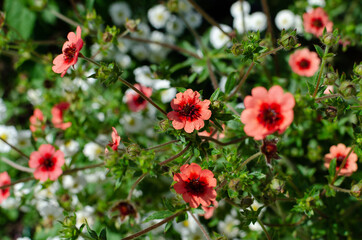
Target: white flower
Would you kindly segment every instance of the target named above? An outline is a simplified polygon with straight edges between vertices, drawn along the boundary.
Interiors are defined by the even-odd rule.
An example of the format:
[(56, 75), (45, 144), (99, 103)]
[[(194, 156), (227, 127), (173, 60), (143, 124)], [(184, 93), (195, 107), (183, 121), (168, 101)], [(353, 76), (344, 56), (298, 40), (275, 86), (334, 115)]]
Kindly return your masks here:
[(149, 61), (153, 63), (159, 63), (166, 59), (166, 57), (169, 51), (168, 49), (162, 48), (162, 50), (158, 51), (151, 51), (150, 55), (148, 57)]
[(248, 18), (248, 22), (247, 26), (248, 30), (255, 31), (264, 31), (267, 27), (267, 20), (266, 15), (262, 12), (253, 12)]
[(262, 227), (261, 226), (258, 222), (253, 223), (255, 224), (251, 223), (249, 225), (250, 230), (255, 231), (261, 231), (259, 232), (263, 231)]
[(94, 43), (94, 44), (90, 46), (90, 49), (92, 57), (94, 60), (98, 61), (102, 60), (103, 57), (101, 52), (100, 49), (100, 45), (98, 43)]
[[(18, 137), (17, 136), (18, 134), (14, 126), (10, 126), (0, 125), (0, 137), (5, 140), (9, 143), (13, 145), (17, 145), (17, 141)], [(11, 149), (11, 147), (2, 141), (0, 141), (0, 152), (1, 152), (5, 153), (10, 151)]]
[(95, 221), (94, 216), (95, 209), (93, 207), (89, 206), (85, 206), (82, 210), (76, 212), (77, 218), (76, 222), (76, 226), (79, 228), (84, 222), (85, 224), (85, 220), (87, 220), (87, 221), (90, 226), (94, 224)]
[[(247, 28), (248, 16), (243, 17), (245, 18), (240, 17), (238, 17), (234, 18), (233, 22), (233, 26), (237, 31), (240, 34), (245, 32), (244, 26), (245, 24), (245, 28)], [(244, 22), (244, 18), (245, 19), (245, 23), (242, 22)]]
[(102, 122), (105, 120), (105, 114), (103, 112), (99, 112), (99, 114), (98, 112), (96, 116), (99, 121)]
[(164, 5), (158, 4), (148, 10), (148, 18), (152, 26), (158, 29), (165, 27), (169, 17), (170, 17), (170, 13)]
[(149, 50), (148, 49), (145, 45), (141, 44), (136, 44), (132, 47), (131, 51), (132, 55), (137, 58), (137, 59), (141, 61), (146, 59), (147, 58), (149, 54)]
[(323, 8), (326, 5), (325, 0), (308, 0), (308, 4), (311, 6), (318, 6)]
[(149, 66), (143, 65), (145, 66), (141, 66), (135, 69), (134, 68), (133, 74), (134, 72), (136, 82), (140, 83), (142, 85), (149, 87), (153, 85), (152, 75), (151, 70)]
[(27, 92), (27, 98), (29, 101), (33, 106), (40, 105), (43, 101), (44, 100), (42, 96), (42, 91), (39, 89), (29, 89)]
[(103, 171), (96, 171), (94, 172), (90, 171), (86, 171), (85, 177), (87, 182), (90, 183), (100, 183), (98, 182), (102, 181), (106, 179), (106, 173)]
[(181, 21), (182, 20), (174, 15), (172, 15), (169, 19), (166, 25), (166, 31), (170, 34), (172, 34), (176, 36), (180, 36), (184, 31), (184, 23)]
[(185, 19), (188, 24), (193, 28), (197, 28), (201, 25), (202, 21), (202, 16), (198, 12), (191, 10), (185, 14)]
[(5, 119), (7, 114), (6, 115), (7, 110), (6, 106), (2, 98), (0, 98), (0, 122), (4, 120)]
[[(158, 42), (166, 42), (166, 35), (163, 33), (159, 31), (154, 31), (151, 33), (150, 40)], [(156, 52), (163, 51), (163, 47), (162, 46), (158, 44), (153, 44), (153, 43), (149, 45), (151, 51)]]
[(131, 14), (131, 10), (126, 2), (118, 2), (111, 4), (109, 8), (109, 12), (113, 21), (116, 25), (120, 25), (124, 23), (125, 23), (127, 18), (130, 18)]
[(135, 133), (139, 132), (146, 127), (145, 124), (145, 119), (142, 117), (141, 113), (136, 113), (132, 112), (132, 113), (123, 115), (119, 122), (123, 127), (124, 131), (130, 133)]
[(31, 142), (31, 131), (29, 130), (20, 130), (18, 133), (18, 143), (17, 145), (20, 149), (26, 147), (30, 146)]
[(79, 148), (79, 143), (76, 141), (71, 139), (71, 140), (64, 141), (60, 141), (56, 144), (58, 145), (60, 150), (63, 152), (66, 157), (70, 157), (77, 153), (78, 152), (80, 147)]
[(235, 18), (240, 18), (244, 17), (242, 16), (243, 14), (248, 15), (250, 12), (251, 7), (249, 3), (245, 0), (244, 0), (242, 5), (240, 1), (235, 1), (237, 2), (233, 3), (230, 9), (231, 15)]
[(295, 17), (295, 27), (297, 34), (303, 34), (304, 30), (303, 32), (303, 21), (301, 16), (297, 15)]
[(225, 86), (227, 81), (227, 77), (226, 76), (222, 76), (224, 77), (221, 77), (219, 85), (220, 91), (225, 92)]
[(141, 38), (146, 39), (149, 37), (150, 31), (150, 26), (149, 28), (148, 24), (141, 22), (143, 23), (138, 24), (137, 29), (137, 31), (136, 32), (132, 32), (131, 35), (133, 37)]
[(96, 139), (95, 141), (100, 144), (104, 146), (108, 144), (110, 139), (110, 135), (112, 134), (107, 135), (109, 134), (99, 134)]
[(90, 77), (96, 73), (95, 68), (94, 70), (93, 68), (85, 72), (85, 74), (84, 74), (87, 78), (87, 82), (91, 85), (93, 85), (96, 81), (97, 79), (92, 77)]
[(130, 40), (119, 37), (117, 39), (117, 46), (118, 50), (122, 53), (126, 53), (130, 48), (132, 46), (132, 42)]
[(121, 54), (117, 54), (115, 57), (116, 62), (121, 66), (121, 68), (125, 69), (129, 68), (132, 62), (130, 57), (127, 55), (123, 54), (119, 53)]
[[(184, 221), (177, 223), (175, 222), (177, 221), (173, 221), (173, 226), (176, 231), (179, 232), (183, 240), (184, 239), (188, 239), (187, 237), (191, 235), (192, 233), (197, 232), (197, 231), (199, 228), (198, 224), (190, 214), (191, 213), (187, 212), (188, 216), (188, 219)], [(194, 216), (197, 218), (198, 220), (198, 216)]]
[(278, 12), (275, 18), (275, 23), (278, 29), (280, 30), (284, 29), (287, 30), (293, 28), (295, 24), (295, 16), (293, 12), (287, 9), (286, 9)]
[(87, 81), (85, 81), (82, 79), (78, 77), (76, 78), (74, 78), (73, 82), (74, 86), (78, 87), (77, 88), (82, 90), (83, 91), (87, 91), (89, 89), (89, 85), (88, 85)]
[(32, 240), (28, 237), (20, 237), (15, 240)]
[(48, 220), (52, 221), (59, 220), (62, 218), (63, 214), (63, 210), (59, 205), (57, 201), (49, 201), (39, 200), (36, 205), (36, 207), (40, 215)]
[(21, 202), (16, 199), (12, 197), (8, 197), (7, 199), (3, 200), (3, 202), (1, 204), (1, 208), (6, 209), (11, 209), (18, 208)]
[(181, 12), (187, 13), (187, 12), (191, 11), (192, 7), (190, 3), (186, 0), (178, 0), (178, 10)]
[(63, 176), (62, 180), (63, 186), (64, 188), (69, 190), (69, 192), (76, 194), (83, 190), (87, 183), (85, 177), (82, 175), (78, 174), (75, 176), (74, 177), (69, 175)]
[(103, 148), (99, 145), (98, 144), (93, 142), (88, 142), (84, 147), (83, 152), (86, 157), (88, 157), (89, 160), (92, 161), (96, 160), (104, 151), (104, 148)]
[(222, 233), (229, 238), (233, 238), (237, 236), (239, 234), (239, 230), (238, 226), (240, 225), (240, 221), (233, 216), (228, 214), (224, 220), (225, 221), (220, 221), (218, 225), (218, 229), (220, 233)]
[[(210, 35), (210, 41), (214, 48), (220, 48), (224, 46), (224, 45), (230, 41), (229, 37), (223, 33), (220, 29), (214, 26), (211, 28)], [(222, 24), (220, 24), (221, 28), (227, 33), (232, 31), (232, 30), (229, 26)]]
[(169, 88), (169, 89), (161, 91), (161, 100), (163, 103), (167, 103), (171, 102), (173, 98), (175, 98), (177, 92), (176, 88)]

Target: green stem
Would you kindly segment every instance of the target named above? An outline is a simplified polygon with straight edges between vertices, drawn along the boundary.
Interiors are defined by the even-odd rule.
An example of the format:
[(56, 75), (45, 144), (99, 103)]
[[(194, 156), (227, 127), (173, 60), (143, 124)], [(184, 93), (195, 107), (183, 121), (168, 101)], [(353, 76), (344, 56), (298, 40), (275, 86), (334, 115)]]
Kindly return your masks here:
[(156, 145), (156, 146), (144, 149), (144, 150), (148, 151), (146, 150), (151, 150), (156, 149), (161, 147), (166, 146), (173, 143), (179, 142), (179, 140), (173, 140), (159, 145)]
[(144, 177), (148, 175), (148, 173), (143, 173), (135, 182), (132, 186), (128, 195), (127, 200), (128, 201), (130, 201), (132, 197), (133, 192), (136, 187), (144, 178)]
[(221, 142), (216, 139), (215, 139), (211, 137), (203, 136), (198, 136), (202, 139), (206, 139), (205, 140), (214, 142), (219, 145), (224, 146), (225, 146), (237, 143), (242, 141), (246, 139), (246, 137), (243, 137), (232, 140), (228, 142)]
[(251, 71), (255, 64), (255, 62), (252, 62), (248, 69), (247, 68), (247, 72), (246, 72), (241, 80), (235, 89), (226, 99), (227, 100), (228, 100), (234, 96), (239, 90), (243, 84), (246, 80)]
[(130, 83), (122, 78), (120, 76), (118, 79), (127, 86), (136, 92), (144, 99), (154, 106), (156, 108), (163, 114), (166, 116), (167, 116), (167, 113), (152, 100), (148, 97), (145, 95), (139, 90)]
[(211, 240), (210, 236), (209, 235), (198, 219), (193, 215), (191, 211), (189, 211), (190, 214), (195, 221), (196, 222), (203, 233), (207, 240)]
[(316, 102), (319, 102), (323, 100), (337, 97), (342, 96), (339, 94), (328, 94), (328, 95), (320, 97), (315, 99)]
[(268, 240), (271, 240), (271, 238), (269, 234), (264, 225), (258, 217), (257, 222), (259, 223), (263, 230)]
[(319, 87), (321, 78), (324, 68), (326, 60), (326, 55), (327, 55), (329, 50), (329, 46), (326, 46), (322, 60), (322, 61), (318, 77), (315, 90), (313, 94), (313, 98), (315, 98), (317, 94)]
[(347, 189), (340, 188), (330, 184), (329, 183), (329, 187), (333, 188), (335, 191), (347, 193), (351, 193), (351, 190)]
[(255, 153), (255, 154), (251, 156), (242, 163), (237, 169), (237, 171), (241, 169), (245, 166), (250, 162), (261, 155), (263, 154), (260, 152), (259, 152)]
[(85, 56), (81, 53), (79, 53), (78, 57), (79, 55), (79, 57), (84, 59), (89, 62), (98, 66), (98, 67), (102, 67), (100, 66), (102, 65), (92, 59)]
[(58, 12), (52, 9), (48, 9), (50, 10), (48, 11), (58, 18), (67, 23), (76, 27), (82, 25), (78, 23), (69, 18)]
[(166, 165), (168, 163), (176, 159), (181, 156), (190, 148), (191, 144), (188, 144), (184, 149), (177, 154), (159, 163), (160, 166)]
[(33, 173), (34, 171), (34, 169), (33, 169), (19, 165), (20, 164), (15, 163), (12, 161), (4, 157), (1, 158), (1, 159), (3, 162), (16, 169), (24, 172)]

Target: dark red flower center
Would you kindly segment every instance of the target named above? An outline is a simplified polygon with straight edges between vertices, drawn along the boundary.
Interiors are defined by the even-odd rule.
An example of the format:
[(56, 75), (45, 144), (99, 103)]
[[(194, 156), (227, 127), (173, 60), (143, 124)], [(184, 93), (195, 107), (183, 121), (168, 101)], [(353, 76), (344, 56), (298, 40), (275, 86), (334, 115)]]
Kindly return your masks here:
[(200, 181), (200, 177), (196, 178), (191, 178), (187, 179), (190, 181), (186, 182), (186, 187), (185, 187), (187, 191), (188, 192), (194, 195), (199, 195), (205, 192), (207, 184), (206, 182)]
[(324, 26), (323, 22), (321, 18), (313, 18), (312, 21), (311, 20), (313, 26), (317, 28), (322, 28)]
[(45, 156), (43, 159), (42, 165), (44, 169), (45, 170), (50, 171), (54, 169), (55, 165), (55, 159), (51, 156)]
[(200, 107), (194, 104), (187, 103), (177, 112), (186, 118), (187, 120), (192, 121), (199, 118), (201, 116), (200, 111)]
[(304, 58), (298, 63), (300, 64), (298, 64), (301, 69), (307, 69), (309, 68), (311, 63), (310, 60)]
[(74, 59), (74, 56), (76, 52), (76, 46), (73, 44), (69, 45), (66, 49), (64, 49), (63, 53), (65, 62), (69, 63), (70, 62)]
[[(5, 188), (7, 189), (1, 189), (0, 192), (1, 195), (6, 195), (10, 190), (10, 188)], [(0, 186), (2, 186), (7, 185), (11, 183), (10, 181), (5, 180)]]
[(146, 100), (139, 95), (137, 95), (134, 99), (135, 103), (138, 105), (140, 105), (144, 103), (145, 101)]
[(272, 158), (276, 159), (279, 159), (279, 157), (277, 153), (277, 148), (276, 141), (274, 140), (269, 141), (267, 140), (263, 140), (263, 145), (261, 147), (261, 151), (265, 156), (268, 163), (270, 163)]
[(126, 202), (120, 202), (114, 209), (114, 210), (118, 209), (118, 212), (119, 210), (121, 216), (124, 217), (129, 215), (133, 215), (136, 214), (136, 211), (134, 207), (130, 204)]
[[(343, 161), (346, 156), (345, 155), (337, 154), (336, 161), (336, 167), (337, 167), (339, 168), (342, 164)], [(348, 162), (347, 160), (343, 168), (347, 168)]]
[(280, 125), (284, 118), (281, 113), (280, 105), (276, 103), (269, 104), (267, 103), (263, 103), (260, 108), (259, 113), (257, 117), (258, 121), (263, 125), (269, 130), (275, 129), (276, 126)]

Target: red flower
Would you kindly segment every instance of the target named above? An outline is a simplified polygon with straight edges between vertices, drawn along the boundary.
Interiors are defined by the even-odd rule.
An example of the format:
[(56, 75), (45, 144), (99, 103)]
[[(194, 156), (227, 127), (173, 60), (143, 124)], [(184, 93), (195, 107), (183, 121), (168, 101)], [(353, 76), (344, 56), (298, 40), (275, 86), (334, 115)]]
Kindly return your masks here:
[(83, 46), (83, 41), (81, 38), (81, 28), (78, 26), (76, 30), (76, 34), (73, 32), (69, 32), (67, 37), (69, 41), (66, 41), (63, 46), (62, 51), (63, 53), (57, 56), (53, 61), (54, 67), (53, 65), (52, 70), (56, 73), (61, 73), (61, 77), (63, 77), (70, 66), (71, 66), (77, 63), (79, 53)]
[(317, 7), (319, 8), (314, 9), (309, 12), (303, 14), (303, 24), (305, 32), (311, 33), (318, 37), (322, 36), (324, 28), (326, 28), (328, 33), (332, 31), (333, 24), (329, 19), (327, 13), (321, 7)]
[(70, 104), (66, 102), (62, 102), (54, 106), (51, 111), (52, 115), (52, 123), (53, 123), (55, 128), (58, 128), (64, 130), (70, 127), (73, 124), (70, 122), (64, 123), (63, 120), (63, 112), (69, 108), (70, 106)]
[(305, 76), (310, 77), (314, 75), (318, 70), (319, 68), (320, 60), (316, 52), (310, 52), (307, 48), (303, 48), (305, 49), (298, 50), (291, 54), (289, 60), (289, 64), (292, 69), (292, 71), (296, 73), (301, 76)]
[[(137, 93), (130, 89), (131, 90), (126, 93), (126, 101), (131, 111), (136, 112), (137, 112), (146, 108), (148, 102)], [(150, 97), (152, 94), (152, 88), (146, 87), (139, 84), (135, 84), (134, 87), (136, 88), (144, 94), (145, 96)]]
[(138, 216), (137, 212), (134, 206), (128, 202), (126, 201), (122, 201), (120, 202), (112, 208), (112, 211), (119, 211), (120, 216), (121, 220), (121, 222), (123, 222), (127, 216), (131, 216), (135, 218), (139, 217)]
[(29, 168), (35, 168), (34, 175), (35, 179), (42, 181), (46, 181), (48, 178), (53, 181), (57, 179), (62, 173), (62, 169), (61, 168), (64, 164), (64, 156), (63, 152), (59, 150), (55, 151), (55, 149), (52, 145), (48, 144), (42, 144), (39, 148), (39, 150), (31, 153), (29, 163)]
[(188, 133), (193, 133), (194, 129), (199, 130), (204, 126), (204, 120), (208, 120), (211, 116), (211, 112), (209, 109), (210, 101), (208, 100), (200, 101), (200, 95), (196, 90), (195, 92), (191, 89), (187, 89), (184, 93), (180, 93), (176, 94), (176, 99), (171, 100), (171, 106), (174, 111), (168, 112), (167, 116), (172, 122), (173, 127), (178, 130), (183, 128)]
[[(348, 154), (351, 149), (350, 147), (347, 147), (343, 144), (341, 143), (336, 146), (334, 145), (330, 147), (330, 153), (326, 154), (325, 156), (325, 160), (324, 167), (329, 168), (330, 163), (332, 159), (336, 158), (336, 170), (338, 171), (344, 159)], [(357, 162), (358, 158), (356, 154), (352, 151), (347, 160), (344, 166), (339, 173), (339, 175), (350, 176), (353, 172), (357, 171), (358, 167)]]
[[(223, 139), (225, 136), (224, 131), (219, 134), (218, 129), (214, 128), (216, 127), (211, 126), (209, 127), (210, 131), (210, 132), (205, 131), (207, 130), (198, 133), (199, 136), (202, 136), (211, 137), (215, 139)], [(223, 131), (224, 129), (225, 131), (225, 124), (222, 124)]]
[(205, 219), (209, 219), (213, 216), (214, 210), (218, 207), (218, 203), (217, 201), (213, 201), (212, 204), (213, 206), (206, 207), (202, 206), (202, 209), (206, 212), (203, 214), (199, 216), (203, 216)]
[(44, 122), (44, 118), (43, 114), (41, 110), (36, 108), (34, 111), (33, 115), (31, 116), (29, 120), (30, 122), (30, 130), (33, 132), (35, 132), (39, 129), (37, 128), (41, 128), (41, 130), (44, 130), (45, 128)]
[[(0, 186), (2, 186), (7, 185), (11, 183), (11, 181), (10, 177), (7, 172), (3, 172), (1, 173), (0, 174)], [(1, 204), (3, 200), (7, 199), (10, 195), (10, 188), (6, 188), (4, 189), (0, 189), (0, 204)]]
[(247, 135), (254, 137), (255, 140), (261, 140), (276, 131), (280, 134), (284, 132), (288, 126), (292, 123), (294, 116), (293, 108), (295, 104), (295, 101), (293, 95), (289, 93), (283, 93), (283, 89), (279, 86), (274, 86), (268, 91), (263, 87), (256, 87), (252, 89), (252, 96), (247, 96), (244, 101), (245, 109), (241, 115), (241, 120), (245, 125), (244, 130)]
[[(121, 138), (118, 134), (117, 130), (113, 127), (112, 128), (113, 132), (112, 133), (112, 141), (106, 146), (110, 146), (114, 151), (117, 151), (118, 147), (120, 143)], [(105, 149), (105, 153), (108, 153), (108, 149), (106, 147)]]
[(180, 169), (181, 173), (174, 174), (174, 181), (178, 182), (173, 186), (176, 192), (182, 195), (184, 201), (189, 203), (191, 208), (197, 208), (200, 204), (205, 207), (208, 207), (216, 198), (217, 193), (215, 189), (217, 181), (214, 177), (214, 175), (211, 171), (206, 169), (202, 170), (198, 164), (193, 163), (184, 165)]

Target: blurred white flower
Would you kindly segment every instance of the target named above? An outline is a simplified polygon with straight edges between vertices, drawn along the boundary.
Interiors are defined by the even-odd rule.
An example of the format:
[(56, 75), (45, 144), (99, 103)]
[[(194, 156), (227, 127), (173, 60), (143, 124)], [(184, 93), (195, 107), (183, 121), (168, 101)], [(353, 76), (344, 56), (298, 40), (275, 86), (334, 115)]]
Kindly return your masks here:
[(237, 2), (233, 3), (230, 9), (231, 15), (235, 18), (242, 18), (243, 16), (243, 14), (248, 15), (250, 12), (251, 7), (249, 3), (245, 0), (244, 0), (242, 5), (240, 1), (235, 1)]
[(153, 74), (152, 76), (151, 70), (149, 66), (143, 65), (145, 66), (141, 66), (134, 69), (133, 74), (134, 72), (136, 82), (140, 83), (142, 85), (149, 87), (153, 85), (153, 78), (152, 80)]
[(295, 24), (294, 28), (296, 29), (298, 35), (299, 34), (303, 34), (304, 31), (303, 28), (304, 30), (303, 25), (303, 21), (301, 16), (297, 15), (295, 17)]
[(169, 51), (170, 50), (165, 50), (165, 48), (161, 48), (163, 49), (159, 51), (151, 51), (150, 55), (148, 56), (148, 60), (153, 63), (159, 63), (166, 59), (167, 55)]
[(174, 15), (172, 15), (169, 19), (166, 25), (166, 31), (170, 34), (177, 36), (179, 36), (184, 32), (184, 28), (185, 28), (184, 24), (181, 20), (181, 19)]
[(148, 10), (148, 18), (151, 25), (157, 29), (164, 28), (170, 16), (170, 13), (164, 5), (159, 4), (154, 6)]
[(20, 149), (26, 147), (27, 147), (31, 145), (31, 135), (32, 135), (30, 130), (21, 130), (19, 131), (18, 132), (18, 145), (17, 145)]
[(117, 62), (121, 67), (121, 68), (125, 69), (129, 68), (132, 62), (130, 57), (129, 56), (125, 54), (120, 53), (115, 56), (116, 63)]
[(97, 160), (99, 156), (104, 152), (104, 148), (102, 147), (98, 144), (93, 142), (88, 142), (84, 147), (83, 152), (86, 157), (91, 161)]
[(79, 174), (78, 174), (74, 176), (69, 175), (63, 176), (62, 180), (63, 186), (65, 189), (69, 190), (70, 193), (76, 194), (83, 190), (87, 183), (85, 178), (83, 175)]
[(318, 6), (323, 8), (326, 5), (325, 0), (308, 0), (308, 4), (311, 6)]
[(86, 71), (84, 75), (86, 76), (87, 80), (87, 82), (91, 85), (93, 85), (96, 81), (98, 79), (91, 77), (91, 76), (96, 73), (95, 70), (96, 69), (91, 68), (93, 69), (89, 69), (91, 70)]
[(0, 98), (0, 122), (4, 120), (6, 118), (7, 114), (6, 111), (7, 113), (7, 108), (2, 98)]
[(86, 171), (85, 174), (86, 181), (89, 183), (96, 183), (100, 181), (102, 181), (106, 179), (106, 173), (102, 170), (94, 171), (88, 170), (90, 171)]
[(228, 238), (232, 238), (236, 237), (239, 233), (239, 229), (238, 226), (240, 225), (240, 221), (236, 218), (235, 214), (230, 214), (232, 215), (227, 215), (224, 220), (219, 222), (218, 227), (219, 232), (223, 234)]
[[(16, 146), (17, 144), (18, 138), (18, 134), (16, 129), (14, 126), (10, 126), (0, 125), (0, 137), (5, 140), (9, 143)], [(5, 153), (10, 151), (11, 149), (11, 147), (2, 141), (0, 141), (0, 152), (1, 152)]]
[(20, 238), (16, 238), (16, 240), (32, 240), (28, 237), (18, 237)]
[(259, 223), (257, 222), (253, 223), (255, 224), (251, 223), (249, 225), (249, 229), (253, 231), (261, 231), (259, 232), (263, 231), (263, 230)]
[(48, 221), (52, 221), (59, 220), (63, 217), (63, 210), (59, 205), (57, 201), (49, 201), (39, 200), (36, 205), (36, 207), (40, 215)]
[(255, 31), (264, 31), (267, 27), (267, 20), (266, 15), (262, 12), (253, 12), (248, 18), (248, 22), (247, 26), (248, 30)]
[(93, 225), (95, 221), (94, 214), (95, 210), (93, 207), (89, 206), (85, 206), (84, 208), (76, 212), (77, 218), (76, 222), (76, 226), (79, 228), (85, 222), (86, 219), (88, 223), (91, 227)]
[(192, 10), (192, 7), (190, 3), (186, 0), (178, 0), (178, 10), (181, 12), (186, 13)]
[(11, 209), (18, 208), (20, 204), (20, 201), (19, 201), (12, 197), (9, 197), (5, 199), (1, 204), (1, 208), (6, 209)]
[(127, 18), (130, 18), (131, 14), (131, 10), (129, 6), (126, 2), (117, 2), (110, 5), (109, 10), (110, 15), (113, 21), (116, 25), (120, 25), (125, 23)]
[(132, 42), (130, 40), (122, 38), (118, 37), (120, 38), (117, 38), (117, 46), (118, 50), (122, 53), (127, 53), (127, 51), (131, 48), (132, 44)]
[(74, 86), (78, 87), (77, 88), (82, 90), (83, 91), (87, 91), (89, 89), (89, 85), (88, 85), (87, 81), (84, 80), (78, 77), (77, 77), (75, 78), (74, 78), (73, 82)]
[[(163, 32), (157, 31), (153, 31), (150, 36), (150, 40), (158, 42), (166, 42), (166, 36)], [(150, 49), (154, 52), (163, 51), (163, 47), (162, 46), (158, 44), (153, 44), (153, 43), (149, 45)]]
[(27, 98), (29, 101), (33, 106), (40, 105), (43, 101), (44, 100), (42, 96), (42, 91), (39, 89), (29, 89), (27, 92)]
[(137, 59), (141, 61), (146, 59), (147, 58), (149, 54), (149, 50), (145, 45), (141, 44), (136, 44), (132, 47), (131, 51), (132, 55), (137, 58)]
[(198, 12), (191, 10), (185, 14), (185, 19), (188, 24), (193, 28), (197, 28), (201, 25), (202, 21), (202, 16)]
[(149, 37), (150, 32), (150, 28), (147, 23), (140, 22), (142, 23), (139, 23), (137, 27), (137, 31), (136, 32), (132, 32), (131, 35), (133, 37), (141, 38), (146, 39)]
[(225, 86), (227, 79), (227, 78), (228, 77), (224, 76), (222, 77), (221, 78), (219, 84), (220, 91), (225, 92)]
[(278, 12), (275, 18), (275, 23), (278, 29), (280, 30), (284, 29), (286, 30), (294, 28), (295, 24), (295, 16), (293, 12), (287, 9), (286, 9)]
[(129, 114), (124, 114), (120, 120), (121, 121), (119, 121), (122, 126), (124, 131), (130, 133), (135, 133), (139, 132), (146, 127), (145, 120), (142, 116), (142, 114), (138, 112), (138, 113), (133, 112)]
[[(234, 30), (235, 28), (239, 34), (241, 34), (245, 32), (244, 26), (245, 24), (245, 28), (247, 28), (248, 16), (243, 17), (245, 18), (240, 17), (238, 17), (234, 18), (233, 23)], [(243, 23), (244, 19), (245, 19), (245, 23)]]
[[(187, 212), (188, 216), (188, 219), (184, 221), (177, 223), (176, 223), (175, 219), (173, 222), (173, 226), (176, 231), (180, 234), (183, 240), (190, 239), (189, 237), (199, 229), (199, 227), (197, 223), (194, 219), (190, 214), (191, 213)], [(197, 218), (198, 220), (198, 216), (194, 216)], [(204, 237), (200, 238), (203, 239), (203, 238)]]
[[(229, 37), (223, 33), (220, 29), (214, 26), (211, 28), (210, 35), (210, 41), (214, 48), (220, 48), (224, 46), (224, 45), (230, 41)], [(232, 31), (232, 30), (229, 26), (222, 24), (220, 24), (220, 27), (227, 33)]]
[(103, 112), (99, 112), (99, 114), (98, 112), (96, 116), (99, 121), (102, 122), (105, 120), (105, 114)]

